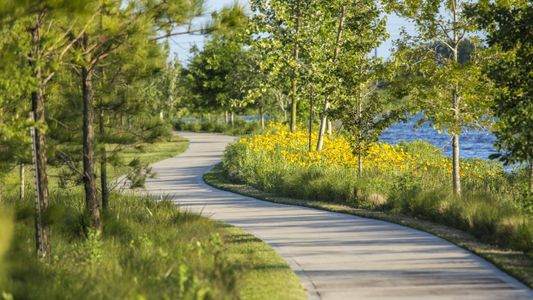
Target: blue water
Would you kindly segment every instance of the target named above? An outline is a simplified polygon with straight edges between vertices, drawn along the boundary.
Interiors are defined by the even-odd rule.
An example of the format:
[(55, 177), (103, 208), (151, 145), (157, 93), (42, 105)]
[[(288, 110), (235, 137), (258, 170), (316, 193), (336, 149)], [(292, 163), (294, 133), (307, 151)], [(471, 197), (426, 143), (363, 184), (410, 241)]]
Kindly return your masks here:
[[(452, 152), (452, 136), (446, 133), (439, 133), (427, 122), (415, 129), (416, 122), (422, 117), (418, 115), (406, 122), (402, 122), (394, 124), (383, 132), (379, 140), (391, 144), (396, 144), (402, 141), (408, 141), (421, 140), (426, 141), (442, 149), (447, 156), (451, 156)], [(475, 158), (488, 159), (490, 154), (497, 153), (493, 145), (496, 139), (494, 135), (487, 131), (483, 130), (465, 130), (460, 136), (460, 157), (465, 158)]]

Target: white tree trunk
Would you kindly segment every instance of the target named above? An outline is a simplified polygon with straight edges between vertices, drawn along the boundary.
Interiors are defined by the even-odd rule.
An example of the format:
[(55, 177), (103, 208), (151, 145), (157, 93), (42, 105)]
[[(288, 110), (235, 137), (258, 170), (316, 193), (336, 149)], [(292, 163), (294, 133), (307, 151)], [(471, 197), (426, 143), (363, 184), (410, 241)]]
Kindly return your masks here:
[[(326, 96), (322, 112), (320, 127), (318, 137), (317, 145), (316, 150), (321, 151), (323, 147), (324, 134), (325, 134), (327, 118), (327, 112), (329, 108), (330, 103), (328, 97)], [(340, 42), (342, 37), (344, 26), (345, 11), (345, 7), (342, 5), (340, 12), (339, 19), (339, 23), (336, 40), (334, 54), (334, 64), (337, 60), (338, 56), (340, 52)]]

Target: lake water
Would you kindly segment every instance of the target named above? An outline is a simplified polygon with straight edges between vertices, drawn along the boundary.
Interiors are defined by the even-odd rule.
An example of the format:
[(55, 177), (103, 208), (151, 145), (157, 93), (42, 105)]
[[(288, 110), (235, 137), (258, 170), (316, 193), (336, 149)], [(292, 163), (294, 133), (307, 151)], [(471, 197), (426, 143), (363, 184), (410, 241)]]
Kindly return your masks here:
[[(394, 124), (383, 132), (380, 138), (380, 141), (392, 144), (396, 144), (402, 141), (408, 141), (421, 140), (426, 141), (442, 149), (447, 156), (452, 156), (452, 140), (451, 135), (444, 133), (440, 134), (427, 122), (415, 129), (416, 122), (422, 116), (415, 116), (407, 122)], [(469, 130), (463, 132), (460, 137), (460, 157), (465, 158), (476, 158), (487, 159), (490, 154), (497, 153), (493, 145), (496, 139), (494, 135), (487, 131), (479, 130)]]

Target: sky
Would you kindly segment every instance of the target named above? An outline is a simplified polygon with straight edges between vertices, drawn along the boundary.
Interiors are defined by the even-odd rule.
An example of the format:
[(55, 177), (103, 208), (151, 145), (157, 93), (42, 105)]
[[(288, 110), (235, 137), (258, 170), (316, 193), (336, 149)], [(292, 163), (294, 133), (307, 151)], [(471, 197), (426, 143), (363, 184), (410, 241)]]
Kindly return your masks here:
[[(200, 35), (181, 35), (172, 37), (169, 41), (172, 56), (176, 56), (182, 63), (186, 63), (190, 56), (189, 50), (195, 45), (200, 48), (202, 47), (205, 39), (205, 37)], [(398, 39), (401, 27), (405, 27), (409, 33), (413, 30), (413, 26), (403, 19), (394, 15), (387, 15), (387, 28), (391, 37), (378, 48), (378, 56), (388, 58), (390, 54), (390, 50), (392, 46), (392, 41)], [(210, 18), (210, 14), (212, 11), (219, 10), (225, 6), (232, 5), (235, 0), (206, 0), (205, 11), (204, 16), (196, 18), (193, 22), (193, 28), (201, 28), (203, 24), (207, 23)], [(239, 3), (247, 6), (247, 0), (240, 0)]]

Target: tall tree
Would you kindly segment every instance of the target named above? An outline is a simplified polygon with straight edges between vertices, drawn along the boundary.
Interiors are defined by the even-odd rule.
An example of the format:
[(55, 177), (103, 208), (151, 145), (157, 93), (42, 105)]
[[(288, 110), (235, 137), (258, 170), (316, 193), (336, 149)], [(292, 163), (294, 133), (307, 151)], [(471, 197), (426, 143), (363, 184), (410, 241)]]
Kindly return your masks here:
[[(117, 49), (127, 38), (135, 24), (131, 24), (131, 16), (126, 15), (125, 11), (120, 7), (120, 3), (109, 1), (95, 2), (91, 8), (97, 17), (86, 21), (89, 26), (88, 30), (82, 33), (80, 38), (76, 45), (75, 63), (79, 70), (83, 112), (82, 130), (83, 134), (82, 140), (83, 150), (83, 177), (87, 214), (90, 221), (90, 227), (100, 233), (102, 228), (97, 192), (97, 185), (95, 169), (95, 157), (94, 153), (95, 143), (95, 133), (94, 126), (95, 122), (94, 99), (94, 77), (97, 66)], [(128, 28), (129, 24), (134, 25)]]
[(304, 24), (308, 18), (310, 0), (276, 0), (272, 1), (260, 0), (252, 0), (251, 7), (254, 12), (253, 21), (255, 26), (254, 31), (259, 35), (254, 46), (263, 49), (268, 49), (270, 54), (270, 58), (262, 63), (261, 67), (265, 70), (278, 74), (289, 73), (287, 70), (290, 70), (290, 78), (279, 83), (290, 86), (290, 121), (289, 125), (291, 131), (295, 131), (297, 122), (297, 110), (298, 96), (302, 84), (299, 79), (300, 75), (301, 47), (301, 39)]
[(501, 152), (499, 158), (506, 163), (528, 162), (530, 170), (530, 192), (533, 194), (533, 67), (531, 63), (533, 59), (533, 5), (531, 1), (520, 0), (516, 1), (479, 1), (469, 12), (480, 28), (486, 31), (488, 44), (497, 52), (496, 58), (489, 62), (485, 71), (494, 82), (498, 90), (495, 101), (492, 107), (496, 118), (494, 132), (497, 138), (496, 146)]
[[(256, 39), (253, 46), (269, 54), (260, 65), (262, 69), (270, 73), (270, 77), (279, 77), (280, 86), (276, 89), (283, 91), (287, 91), (291, 98), (291, 115), (294, 111), (297, 95), (305, 94), (310, 83), (313, 82), (316, 98), (322, 102), (321, 124), (316, 148), (321, 151), (327, 123), (327, 117), (331, 103), (336, 97), (335, 93), (339, 92), (339, 81), (336, 74), (342, 52), (348, 49), (356, 49), (363, 53), (371, 50), (375, 40), (379, 40), (381, 35), (380, 13), (378, 8), (373, 1), (346, 1), (342, 0), (328, 1), (308, 1), (304, 0), (284, 1), (258, 1), (252, 1), (252, 9), (255, 13), (253, 19), (255, 26)], [(295, 118), (291, 116), (291, 129), (296, 125)], [(375, 37), (373, 44), (367, 42)], [(356, 38), (364, 37), (359, 43)]]
[[(86, 20), (87, 31), (76, 27), (81, 36), (76, 45), (76, 51), (74, 57), (74, 62), (79, 71), (81, 92), (83, 107), (83, 120), (82, 124), (83, 138), (83, 177), (87, 212), (91, 227), (98, 232), (102, 232), (95, 168), (95, 143), (94, 78), (97, 68), (113, 54), (127, 45), (128, 41), (136, 34), (144, 34), (146, 40), (155, 41), (158, 37), (157, 30), (167, 30), (166, 36), (173, 29), (176, 21), (184, 22), (189, 15), (190, 11), (178, 11), (176, 6), (178, 3), (168, 3), (164, 1), (131, 1), (125, 5), (116, 1), (106, 0), (104, 1), (92, 2), (89, 8), (96, 17)], [(195, 7), (192, 2), (183, 0), (178, 2), (185, 5), (179, 7)]]
[[(331, 67), (335, 67), (339, 58), (339, 55), (343, 45), (343, 35), (345, 28), (346, 10), (347, 8), (345, 3), (341, 3), (338, 14), (338, 25), (336, 31), (336, 36), (335, 40)], [(316, 150), (321, 151), (323, 147), (324, 136), (326, 129), (328, 112), (330, 105), (330, 100), (329, 95), (326, 95), (323, 102), (324, 102), (322, 110)]]
[[(486, 92), (490, 90), (490, 86), (481, 72), (479, 61), (482, 57), (478, 51), (468, 62), (461, 64), (459, 60), (459, 48), (466, 38), (474, 30), (473, 25), (465, 15), (464, 10), (467, 1), (457, 0), (425, 1), (388, 1), (388, 8), (411, 21), (415, 26), (418, 34), (413, 37), (406, 35), (398, 43), (395, 58), (401, 74), (398, 78), (408, 78), (402, 83), (409, 88), (409, 97), (416, 110), (420, 111), (440, 130), (446, 130), (452, 135), (452, 176), (453, 190), (456, 195), (461, 195), (460, 140), (461, 131), (466, 127), (475, 127), (487, 120), (490, 115), (489, 105), (490, 99)], [(441, 46), (447, 47), (447, 51), (442, 51)]]
[(294, 6), (295, 14), (294, 19), (293, 57), (293, 61), (291, 81), (291, 118), (290, 127), (291, 131), (295, 132), (297, 123), (297, 106), (298, 96), (297, 98), (298, 91), (297, 84), (299, 68), (300, 68), (299, 56), (300, 46), (300, 29), (302, 20), (301, 13), (302, 7), (301, 0), (297, 0)]
[[(306, 52), (309, 57), (308, 63), (315, 91), (322, 91), (322, 95), (315, 92), (317, 100), (322, 100), (322, 105), (320, 119), (320, 124), (316, 146), (317, 152), (322, 150), (325, 132), (329, 123), (330, 107), (335, 106), (338, 99), (341, 99), (344, 92), (342, 76), (347, 75), (345, 66), (354, 61), (368, 61), (368, 54), (385, 38), (385, 24), (379, 9), (374, 1), (359, 1), (355, 2), (338, 0), (331, 3), (321, 3), (325, 13), (319, 14), (313, 18), (313, 23), (317, 29), (316, 34), (312, 34), (312, 29), (305, 43)], [(353, 69), (351, 73), (351, 81), (356, 78), (357, 70)], [(351, 86), (350, 91), (354, 91), (355, 87)]]
[(364, 158), (372, 143), (376, 142), (383, 131), (401, 116), (402, 112), (402, 108), (396, 108), (392, 109), (389, 104), (392, 98), (387, 93), (384, 86), (380, 86), (379, 80), (385, 80), (391, 72), (386, 67), (379, 59), (370, 59), (368, 55), (362, 55), (358, 57), (356, 56), (345, 60), (345, 64), (340, 68), (339, 76), (343, 78), (342, 82), (345, 92), (341, 96), (338, 101), (337, 107), (332, 110), (332, 115), (337, 119), (342, 121), (342, 128), (346, 130), (351, 136), (351, 142), (354, 154), (358, 159), (358, 174), (361, 175), (363, 171)]
[(250, 36), (246, 30), (248, 19), (244, 12), (244, 8), (238, 4), (223, 8), (220, 12), (213, 14), (213, 20), (209, 27), (213, 29), (212, 36), (202, 50), (193, 49), (193, 54), (186, 72), (192, 92), (195, 96), (195, 104), (197, 111), (199, 108), (230, 111), (232, 121), (234, 112), (241, 110), (248, 104), (245, 98), (245, 92), (242, 88), (244, 78), (239, 78), (245, 66), (247, 51), (243, 48)]
[(221, 111), (228, 111), (232, 114), (246, 106), (244, 97), (244, 93), (239, 87), (237, 82), (232, 81), (237, 75), (242, 68), (245, 52), (241, 44), (232, 40), (228, 40), (218, 37), (207, 42), (203, 50), (196, 53), (192, 58), (187, 71), (188, 77), (190, 81), (193, 93), (197, 95), (196, 100), (196, 107), (213, 109)]
[[(34, 140), (33, 144), (36, 185), (35, 218), (37, 252), (40, 257), (46, 257), (50, 255), (49, 226), (42, 220), (48, 209), (49, 202), (46, 145), (46, 126), (45, 107), (46, 89), (56, 73), (57, 67), (79, 36), (72, 35), (72, 27), (79, 23), (76, 15), (83, 11), (87, 1), (79, 1), (27, 1), (22, 3), (17, 1), (3, 1), (1, 15), (9, 14), (13, 22), (21, 21), (25, 22), (29, 36), (28, 40), (29, 46), (27, 58), (32, 80), (34, 84), (31, 93), (31, 117), (34, 124), (32, 131)], [(75, 18), (67, 18), (72, 15), (73, 13)]]

